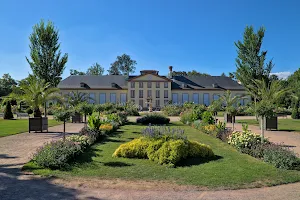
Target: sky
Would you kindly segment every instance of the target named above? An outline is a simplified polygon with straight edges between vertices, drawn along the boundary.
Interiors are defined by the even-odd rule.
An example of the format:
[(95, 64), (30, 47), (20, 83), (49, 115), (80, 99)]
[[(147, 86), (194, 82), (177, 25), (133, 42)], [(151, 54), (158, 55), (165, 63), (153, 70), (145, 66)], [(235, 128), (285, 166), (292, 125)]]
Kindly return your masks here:
[(12, 77), (18, 80), (27, 77), (31, 70), (25, 58), (29, 53), (29, 36), (32, 31), (32, 27), (42, 19), (52, 21), (59, 30), (62, 53), (68, 53), (69, 58), (62, 78), (69, 76), (70, 68), (84, 71), (96, 61), (107, 70), (118, 55), (125, 53), (130, 55), (137, 62), (135, 75), (144, 69), (154, 69), (160, 71), (160, 75), (167, 75), (169, 66), (173, 66), (174, 71), (184, 71), (195, 70), (213, 75), (219, 75), (223, 72), (227, 74), (236, 70), (235, 59), (237, 54), (234, 42), (242, 40), (244, 28), (248, 25), (253, 25), (256, 30), (263, 25), (266, 29), (262, 50), (268, 50), (267, 59), (273, 59), (275, 66), (272, 71), (282, 77), (286, 77), (300, 67), (300, 14), (299, 10), (300, 1), (296, 0), (170, 0), (66, 0), (27, 0), (11, 1), (0, 0), (0, 76), (5, 73), (9, 73)]

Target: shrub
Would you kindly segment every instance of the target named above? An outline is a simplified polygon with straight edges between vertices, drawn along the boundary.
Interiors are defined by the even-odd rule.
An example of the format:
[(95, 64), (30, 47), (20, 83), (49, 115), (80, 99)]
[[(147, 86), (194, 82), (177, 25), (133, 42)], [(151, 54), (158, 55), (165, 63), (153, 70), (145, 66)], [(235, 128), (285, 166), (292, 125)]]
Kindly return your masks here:
[(113, 113), (109, 114), (106, 116), (108, 121), (110, 121), (118, 123), (119, 125), (123, 125), (124, 124), (128, 121), (127, 118), (127, 113), (123, 111), (121, 112)]
[(268, 148), (264, 149), (263, 154), (263, 160), (266, 162), (271, 164), (277, 168), (286, 169), (300, 169), (300, 160), (295, 154), (295, 153), (278, 145), (269, 145)]
[(95, 116), (96, 115), (90, 115), (88, 119), (88, 126), (90, 129), (99, 130), (99, 128), (102, 123), (101, 119), (100, 118)]
[(297, 100), (294, 104), (291, 117), (294, 119), (300, 119), (299, 106), (299, 101)]
[(188, 110), (186, 111), (182, 113), (181, 113), (180, 117), (180, 121), (185, 124), (189, 124), (195, 121), (196, 119), (197, 121), (197, 114), (195, 113), (191, 110)]
[(213, 157), (214, 155), (214, 154), (210, 146), (203, 144), (200, 143), (196, 141), (189, 141), (188, 144), (189, 151), (188, 152), (188, 157), (204, 157), (202, 158), (209, 157)]
[(170, 104), (165, 106), (162, 109), (163, 113), (168, 116), (179, 116), (181, 112), (182, 112), (184, 111), (184, 107), (181, 105)]
[(3, 118), (6, 119), (12, 119), (15, 117), (13, 115), (10, 101), (8, 102), (7, 102), (5, 110), (4, 109), (4, 114)]
[(67, 137), (66, 136), (66, 141), (69, 141), (79, 143), (81, 146), (86, 147), (92, 144), (94, 142), (91, 140), (89, 140), (89, 137), (85, 135), (72, 135)]
[(91, 144), (92, 144), (97, 140), (101, 139), (102, 135), (103, 136), (99, 130), (91, 129), (88, 127), (84, 127), (79, 131), (79, 135), (83, 136), (81, 135), (83, 135), (88, 137)]
[(111, 133), (114, 129), (112, 124), (103, 124), (100, 126), (100, 130), (104, 132), (106, 134), (107, 134)]
[(201, 130), (205, 133), (211, 135), (215, 135), (217, 131), (217, 129), (216, 125), (212, 124), (207, 124), (209, 125), (202, 125), (202, 129)]
[(37, 164), (42, 167), (53, 169), (59, 169), (67, 167), (69, 162), (77, 155), (82, 152), (84, 147), (77, 143), (70, 141), (65, 141), (59, 140), (57, 141), (51, 142), (38, 149), (36, 153), (33, 158), (33, 161)]
[(29, 115), (33, 114), (33, 110), (31, 108), (27, 108), (26, 111), (27, 114)]
[[(261, 139), (260, 135), (258, 135), (250, 131), (246, 131), (238, 132), (240, 131), (235, 131), (230, 135), (228, 139), (228, 143), (230, 144), (239, 150), (246, 148), (251, 148), (251, 147), (256, 145), (260, 143), (261, 143)], [(267, 142), (267, 140), (264, 141)]]
[(206, 112), (203, 112), (202, 117), (202, 122), (208, 124), (214, 124), (215, 123), (212, 113), (208, 111), (204, 111)]
[(144, 138), (138, 138), (140, 139), (135, 139), (127, 143), (120, 145), (118, 149), (114, 152), (113, 157), (117, 157), (134, 158), (147, 158), (147, 147), (149, 146), (150, 140), (148, 140)]
[(149, 126), (141, 131), (144, 137), (146, 138), (155, 139), (159, 139), (164, 138), (164, 140), (175, 139), (179, 139), (186, 140), (187, 138), (184, 133), (184, 130), (179, 128), (172, 128), (165, 126), (153, 126), (149, 125)]
[(202, 119), (202, 117), (203, 113), (208, 109), (204, 106), (206, 105), (195, 105), (193, 109), (193, 112), (195, 116), (196, 120), (201, 119)]
[(136, 122), (139, 123), (146, 125), (151, 124), (168, 124), (170, 121), (170, 119), (160, 114), (156, 113), (152, 113), (150, 114), (144, 115), (143, 117), (137, 118)]

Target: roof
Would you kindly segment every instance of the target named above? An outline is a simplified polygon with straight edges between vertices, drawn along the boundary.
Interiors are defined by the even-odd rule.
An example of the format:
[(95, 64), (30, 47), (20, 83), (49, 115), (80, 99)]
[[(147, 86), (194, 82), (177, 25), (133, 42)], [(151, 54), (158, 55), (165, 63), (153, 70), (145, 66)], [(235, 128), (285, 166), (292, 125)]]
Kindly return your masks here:
[[(58, 84), (58, 88), (63, 89), (82, 89), (81, 83), (85, 84), (86, 88), (99, 89), (127, 89), (127, 84), (126, 77), (121, 75), (105, 75), (101, 76), (93, 75), (73, 75), (63, 80)], [(116, 84), (118, 88), (112, 86), (114, 82)]]
[(220, 90), (220, 89), (227, 90), (244, 90), (244, 87), (235, 81), (228, 77), (224, 76), (173, 76), (172, 81), (172, 89), (203, 89), (203, 90), (207, 89)]

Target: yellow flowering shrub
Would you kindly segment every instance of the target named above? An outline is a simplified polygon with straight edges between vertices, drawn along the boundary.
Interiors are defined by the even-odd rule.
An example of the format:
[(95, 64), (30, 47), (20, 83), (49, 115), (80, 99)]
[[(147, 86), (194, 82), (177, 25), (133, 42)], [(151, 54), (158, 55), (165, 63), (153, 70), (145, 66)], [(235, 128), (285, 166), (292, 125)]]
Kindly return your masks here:
[(129, 142), (123, 144), (119, 146), (119, 148), (113, 153), (113, 157), (117, 157), (134, 158), (147, 158), (147, 147), (149, 146), (150, 142), (150, 140), (148, 140), (142, 137), (142, 138), (135, 139)]
[(206, 125), (202, 126), (202, 131), (207, 134), (212, 134), (216, 133), (217, 129), (216, 125), (212, 124), (208, 124), (210, 125)]
[(202, 144), (196, 141), (189, 141), (189, 149), (188, 156), (191, 157), (213, 157), (214, 155), (214, 154), (210, 146), (205, 144)]
[(108, 133), (112, 131), (113, 129), (113, 125), (111, 124), (103, 124), (100, 126), (100, 130), (105, 131), (103, 132)]

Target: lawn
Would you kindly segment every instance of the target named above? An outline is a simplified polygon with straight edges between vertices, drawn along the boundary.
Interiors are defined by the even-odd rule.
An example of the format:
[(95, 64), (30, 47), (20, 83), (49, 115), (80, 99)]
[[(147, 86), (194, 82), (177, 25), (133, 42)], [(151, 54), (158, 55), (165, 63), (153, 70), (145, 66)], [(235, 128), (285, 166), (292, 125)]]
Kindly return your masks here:
[[(278, 130), (281, 131), (293, 131), (300, 132), (300, 120), (294, 119), (278, 119)], [(243, 120), (238, 120), (235, 122), (240, 123), (246, 123), (250, 125), (254, 125), (259, 126), (259, 122), (254, 119), (247, 119)]]
[[(24, 119), (6, 120), (0, 119), (0, 137), (3, 137), (20, 133), (29, 131), (28, 130), (28, 119)], [(61, 124), (61, 122), (49, 119), (48, 122), (49, 127)]]
[(168, 168), (145, 159), (112, 158), (112, 154), (119, 145), (140, 136), (140, 131), (144, 126), (132, 125), (127, 125), (120, 128), (114, 137), (109, 137), (106, 141), (96, 144), (89, 150), (80, 156), (70, 169), (65, 171), (41, 169), (31, 162), (25, 165), (24, 169), (33, 171), (34, 173), (46, 176), (67, 177), (85, 177), (83, 178), (94, 177), (104, 179), (109, 179), (118, 178), (130, 180), (160, 180), (174, 182), (186, 185), (194, 185), (211, 189), (231, 189), (266, 186), (300, 181), (300, 171), (295, 171), (279, 170), (272, 166), (245, 154), (241, 154), (229, 145), (188, 126), (184, 126), (178, 122), (170, 126), (184, 128), (189, 139), (198, 141), (210, 145), (217, 156), (213, 161), (206, 161), (198, 159), (189, 159), (179, 167), (173, 168)]

